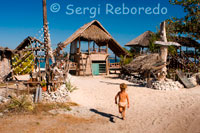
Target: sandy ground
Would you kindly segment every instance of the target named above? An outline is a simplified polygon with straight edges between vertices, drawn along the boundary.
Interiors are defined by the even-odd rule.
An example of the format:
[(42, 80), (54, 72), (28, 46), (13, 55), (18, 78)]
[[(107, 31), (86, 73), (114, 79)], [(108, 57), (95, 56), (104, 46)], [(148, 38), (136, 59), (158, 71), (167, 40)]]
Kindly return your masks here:
[[(184, 89), (177, 91), (160, 91), (138, 86), (138, 85), (113, 77), (102, 77), (73, 77), (71, 82), (79, 88), (72, 93), (71, 94), (71, 99), (80, 105), (80, 110), (73, 114), (73, 109), (70, 114), (46, 115), (42, 115), (36, 116), (32, 115), (28, 116), (13, 116), (0, 118), (0, 132), (68, 132), (81, 132), (85, 133), (90, 132), (103, 132), (148, 133), (200, 133), (200, 86), (192, 89)], [(130, 100), (130, 107), (126, 113), (126, 120), (121, 120), (117, 105), (114, 102), (114, 98), (119, 89), (119, 83), (124, 83), (128, 84), (128, 92)]]

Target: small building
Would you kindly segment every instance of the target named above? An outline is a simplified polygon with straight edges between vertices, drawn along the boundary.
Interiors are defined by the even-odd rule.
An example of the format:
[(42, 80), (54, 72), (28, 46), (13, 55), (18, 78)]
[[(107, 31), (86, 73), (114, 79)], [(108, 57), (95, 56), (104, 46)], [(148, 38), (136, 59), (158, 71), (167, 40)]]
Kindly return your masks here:
[(12, 64), (11, 60), (13, 52), (14, 51), (10, 49), (6, 47), (7, 48), (0, 47), (0, 82), (3, 82), (8, 75), (10, 74), (11, 68), (11, 64)]
[(144, 32), (144, 33), (140, 35), (136, 38), (132, 40), (125, 45), (126, 46), (133, 48), (136, 50), (138, 51), (134, 51), (137, 55), (137, 53), (141, 54), (143, 53), (145, 48), (149, 48), (150, 42), (151, 44), (151, 39), (154, 34), (152, 31), (148, 31)]
[(80, 28), (65, 41), (61, 44), (63, 45), (58, 47), (62, 49), (64, 48), (68, 45), (70, 44), (70, 59), (71, 61), (76, 63), (77, 65), (76, 69), (74, 74), (79, 75), (77, 76), (84, 75), (92, 75), (109, 74), (109, 63), (108, 58), (110, 54), (108, 49), (110, 49), (117, 57), (128, 55), (128, 54), (120, 45), (109, 33), (101, 24), (98, 20), (94, 20), (89, 23), (86, 24)]

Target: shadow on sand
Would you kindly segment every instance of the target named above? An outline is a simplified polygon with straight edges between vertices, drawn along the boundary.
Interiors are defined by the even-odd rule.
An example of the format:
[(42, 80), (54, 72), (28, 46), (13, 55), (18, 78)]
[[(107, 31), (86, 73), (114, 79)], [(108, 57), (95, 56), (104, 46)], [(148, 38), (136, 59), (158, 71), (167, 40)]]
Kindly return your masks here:
[(118, 116), (116, 116), (112, 114), (104, 113), (106, 112), (101, 112), (95, 109), (90, 109), (90, 111), (100, 115), (104, 117), (110, 118), (109, 119), (109, 121), (113, 123), (115, 123), (114, 118), (114, 117), (120, 119), (122, 119)]
[[(108, 85), (120, 85), (120, 83), (115, 83), (103, 81), (99, 81), (102, 83), (106, 83)], [(144, 85), (138, 84), (127, 84), (127, 86), (141, 87), (144, 87)]]

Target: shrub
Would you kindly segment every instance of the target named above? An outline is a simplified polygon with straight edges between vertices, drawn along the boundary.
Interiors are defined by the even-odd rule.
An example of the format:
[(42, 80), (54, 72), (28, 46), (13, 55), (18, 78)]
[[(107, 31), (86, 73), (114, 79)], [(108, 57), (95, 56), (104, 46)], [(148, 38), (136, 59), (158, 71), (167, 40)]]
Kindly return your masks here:
[(69, 80), (65, 85), (66, 85), (66, 89), (67, 88), (69, 92), (73, 92), (73, 91), (78, 89), (78, 88), (73, 86)]
[(11, 99), (10, 103), (6, 106), (9, 111), (12, 112), (25, 112), (32, 111), (34, 109), (33, 105), (31, 101), (28, 97), (29, 96), (23, 95), (22, 96), (17, 98), (18, 97), (15, 97), (11, 98)]

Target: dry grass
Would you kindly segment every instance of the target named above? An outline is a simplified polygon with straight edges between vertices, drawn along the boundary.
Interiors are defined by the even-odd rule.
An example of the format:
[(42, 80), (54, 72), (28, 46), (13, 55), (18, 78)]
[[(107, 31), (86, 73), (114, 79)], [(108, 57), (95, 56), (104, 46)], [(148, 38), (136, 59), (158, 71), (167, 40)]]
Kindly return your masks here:
[(22, 96), (17, 98), (15, 97), (12, 98), (9, 103), (0, 105), (0, 112), (1, 112), (8, 115), (17, 114), (39, 114), (45, 112), (43, 113), (48, 113), (48, 111), (55, 109), (65, 109), (70, 111), (72, 109), (69, 107), (74, 106), (78, 106), (78, 104), (70, 102), (64, 103), (41, 103), (35, 104), (31, 102), (30, 98), (26, 95), (22, 95)]
[(70, 102), (66, 102), (68, 103), (42, 103), (36, 104), (34, 109), (33, 112), (34, 113), (38, 114), (43, 112), (47, 112), (54, 109), (65, 109), (69, 111), (72, 109), (69, 107), (74, 106), (78, 106), (78, 104)]

